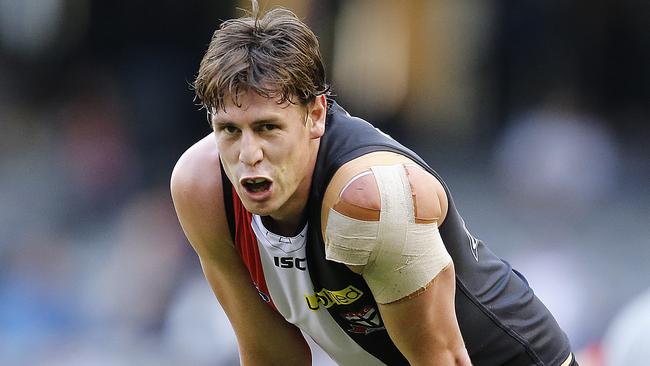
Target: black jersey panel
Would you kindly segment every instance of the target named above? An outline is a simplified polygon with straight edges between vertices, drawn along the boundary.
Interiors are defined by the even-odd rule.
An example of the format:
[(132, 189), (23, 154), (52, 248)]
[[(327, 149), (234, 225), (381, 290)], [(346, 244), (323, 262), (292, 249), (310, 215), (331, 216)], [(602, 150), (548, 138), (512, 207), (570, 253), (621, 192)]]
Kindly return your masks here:
[[(440, 176), (416, 154), (363, 120), (350, 115), (336, 103), (330, 101), (325, 133), (321, 140), (308, 207), (309, 220), (313, 238), (308, 245), (320, 247), (311, 249), (310, 267), (320, 269), (311, 273), (314, 284), (318, 287), (334, 278), (341, 282), (332, 285), (340, 286), (350, 281), (352, 277), (363, 282), (362, 277), (349, 270), (346, 266), (326, 260), (320, 225), (322, 199), (328, 184), (337, 169), (347, 162), (368, 153), (376, 151), (392, 151), (409, 157), (441, 181), (448, 197), (449, 207), (444, 224), (440, 226), (440, 233), (454, 263), (457, 283), (456, 300), (456, 310), (460, 328), (472, 361), (476, 365), (558, 365), (569, 352), (568, 340), (548, 311), (535, 295), (523, 277), (514, 272), (509, 264), (494, 255), (482, 241), (475, 238), (467, 229), (463, 220), (457, 211), (449, 189)], [(365, 337), (356, 337), (356, 341), (369, 352), (381, 359), (386, 348), (370, 349)], [(345, 320), (332, 309), (332, 316), (345, 327)]]

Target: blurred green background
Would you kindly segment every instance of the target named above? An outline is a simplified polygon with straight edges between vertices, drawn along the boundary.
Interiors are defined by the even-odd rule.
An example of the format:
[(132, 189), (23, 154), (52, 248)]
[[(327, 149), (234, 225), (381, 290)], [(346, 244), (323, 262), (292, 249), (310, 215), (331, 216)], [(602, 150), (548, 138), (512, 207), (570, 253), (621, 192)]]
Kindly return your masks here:
[[(422, 155), (446, 179), (470, 230), (526, 276), (567, 332), (584, 365), (616, 364), (617, 345), (611, 334), (622, 309), (650, 287), (650, 24), (650, 3), (628, 0), (614, 1), (414, 0), (401, 2), (386, 0), (292, 1), (260, 1), (262, 8), (280, 4), (295, 10), (318, 34), (336, 99), (352, 113), (370, 121)], [(0, 0), (0, 365), (230, 365), (238, 362), (231, 328), (202, 277), (199, 264), (179, 228), (168, 191), (169, 176), (177, 158), (187, 147), (210, 131), (205, 114), (196, 106), (190, 86), (211, 36), (221, 20), (240, 15), (251, 6), (245, 1), (200, 1)], [(621, 331), (633, 345), (635, 334), (650, 334), (633, 320)], [(637, 307), (645, 319), (650, 318), (650, 302)], [(318, 353), (313, 364), (324, 365), (330, 362)]]

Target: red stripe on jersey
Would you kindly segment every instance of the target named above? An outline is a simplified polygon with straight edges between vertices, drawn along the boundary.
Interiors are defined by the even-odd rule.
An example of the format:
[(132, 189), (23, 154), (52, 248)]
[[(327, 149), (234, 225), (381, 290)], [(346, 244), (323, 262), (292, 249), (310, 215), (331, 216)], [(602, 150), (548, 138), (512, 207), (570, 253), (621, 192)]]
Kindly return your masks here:
[(252, 214), (247, 211), (237, 194), (233, 186), (232, 191), (235, 222), (235, 245), (243, 261), (249, 272), (252, 281), (264, 301), (272, 308), (277, 311), (277, 310), (271, 298), (265, 279), (256, 237), (251, 225), (252, 218)]

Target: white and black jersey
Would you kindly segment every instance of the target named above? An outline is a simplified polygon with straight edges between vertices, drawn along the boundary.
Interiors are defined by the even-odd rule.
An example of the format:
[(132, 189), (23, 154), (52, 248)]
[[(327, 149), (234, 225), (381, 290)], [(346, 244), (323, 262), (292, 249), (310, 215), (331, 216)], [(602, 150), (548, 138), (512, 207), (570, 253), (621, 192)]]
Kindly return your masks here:
[(449, 204), (447, 217), (438, 230), (453, 260), (456, 273), (456, 315), (467, 350), (474, 365), (560, 365), (570, 354), (569, 341), (548, 310), (534, 294), (524, 277), (490, 251), (484, 243), (470, 235), (457, 211), (448, 188), (438, 174), (414, 153), (360, 118), (352, 117), (335, 102), (330, 101), (325, 131), (321, 141), (307, 209), (308, 224), (298, 236), (290, 238), (275, 235), (264, 228), (260, 218), (247, 212), (226, 176), (222, 173), (226, 211), (233, 240), (251, 276), (252, 283), (268, 305), (315, 340), (340, 365), (408, 365), (407, 361), (389, 338), (371, 293), (363, 278), (342, 264), (326, 260), (320, 225), (322, 199), (330, 179), (343, 164), (365, 154), (377, 151), (390, 151), (407, 156), (439, 179), (445, 188)]

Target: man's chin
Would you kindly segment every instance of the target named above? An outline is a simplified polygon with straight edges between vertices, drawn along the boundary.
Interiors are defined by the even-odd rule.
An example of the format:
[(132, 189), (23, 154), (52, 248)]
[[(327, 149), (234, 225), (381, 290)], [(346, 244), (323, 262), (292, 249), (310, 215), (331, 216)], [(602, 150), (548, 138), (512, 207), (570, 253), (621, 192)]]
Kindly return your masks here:
[(242, 199), (242, 202), (246, 210), (252, 214), (260, 216), (270, 216), (273, 211), (272, 207), (268, 203), (252, 202), (248, 202)]

